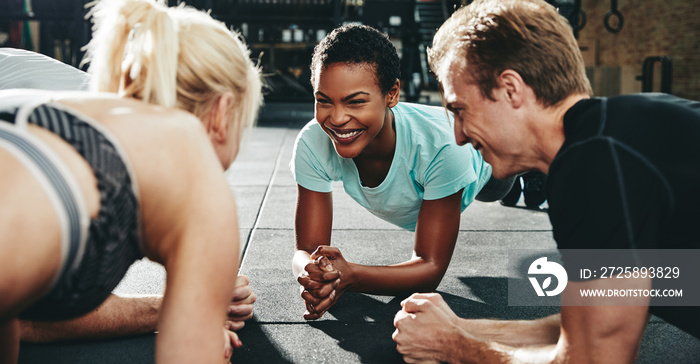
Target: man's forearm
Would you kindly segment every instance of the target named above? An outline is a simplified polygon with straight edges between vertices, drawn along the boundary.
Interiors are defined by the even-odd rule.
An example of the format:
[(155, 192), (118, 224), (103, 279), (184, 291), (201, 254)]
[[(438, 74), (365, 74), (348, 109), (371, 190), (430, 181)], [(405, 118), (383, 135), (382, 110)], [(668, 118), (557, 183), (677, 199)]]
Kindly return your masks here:
[(21, 340), (29, 342), (52, 342), (70, 340), (93, 339), (101, 339), (155, 332), (157, 326), (158, 316), (162, 298), (158, 296), (134, 297), (123, 297), (112, 295), (96, 309), (81, 317), (69, 320), (52, 322), (32, 321), (21, 321)]
[(548, 364), (553, 362), (556, 356), (557, 343), (541, 346), (537, 345), (516, 347), (502, 344), (494, 341), (485, 341), (470, 337), (468, 334), (460, 336), (459, 341), (445, 347), (445, 351), (449, 356), (447, 362), (452, 363), (506, 364), (520, 364), (524, 363), (533, 364)]
[[(439, 294), (415, 294), (401, 303), (402, 309), (396, 315), (394, 322), (396, 329), (392, 337), (397, 344), (397, 350), (409, 362), (437, 359), (442, 362), (459, 363), (549, 363), (555, 358), (560, 340), (553, 333), (558, 330), (559, 315), (555, 315), (531, 322), (521, 321), (472, 320), (458, 318)], [(546, 338), (535, 338), (541, 334)]]
[(457, 323), (460, 328), (480, 339), (494, 342), (508, 346), (516, 347), (546, 345), (556, 344), (560, 335), (560, 315), (556, 314), (535, 320), (499, 320), (477, 319), (459, 319)]

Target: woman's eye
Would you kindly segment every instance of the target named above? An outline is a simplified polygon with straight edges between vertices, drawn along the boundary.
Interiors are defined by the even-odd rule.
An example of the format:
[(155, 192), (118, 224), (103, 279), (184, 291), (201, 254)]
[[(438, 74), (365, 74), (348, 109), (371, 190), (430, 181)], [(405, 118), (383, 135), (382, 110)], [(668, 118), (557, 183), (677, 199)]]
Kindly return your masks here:
[(320, 104), (328, 104), (329, 102), (328, 100), (322, 99), (316, 99), (316, 102)]
[(357, 100), (353, 100), (349, 101), (349, 104), (362, 104), (366, 102), (367, 101), (359, 99)]

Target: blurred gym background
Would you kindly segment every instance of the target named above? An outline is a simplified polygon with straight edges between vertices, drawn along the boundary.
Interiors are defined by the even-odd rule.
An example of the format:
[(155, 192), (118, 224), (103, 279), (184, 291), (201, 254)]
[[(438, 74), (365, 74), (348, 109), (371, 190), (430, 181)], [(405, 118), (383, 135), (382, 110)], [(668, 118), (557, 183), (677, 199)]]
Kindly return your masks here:
[[(246, 39), (255, 58), (259, 59), (267, 77), (266, 105), (285, 103), (285, 109), (299, 103), (300, 117), (305, 117), (313, 99), (309, 79), (309, 64), (313, 47), (328, 32), (337, 26), (351, 22), (361, 23), (373, 26), (388, 34), (397, 47), (402, 63), (402, 91), (404, 101), (438, 104), (437, 84), (426, 63), (425, 49), (430, 45), (436, 28), (458, 7), (472, 2), (468, 0), (189, 0), (187, 4), (200, 9), (210, 10), (212, 15), (240, 32)], [(700, 8), (694, 0), (549, 0), (568, 19), (579, 42), (596, 95), (604, 96), (645, 91), (661, 91), (696, 100), (700, 99)], [(78, 67), (82, 58), (81, 48), (90, 39), (90, 23), (84, 19), (86, 0), (0, 0), (0, 47), (12, 47), (37, 51)], [(171, 6), (182, 0), (168, 0)]]

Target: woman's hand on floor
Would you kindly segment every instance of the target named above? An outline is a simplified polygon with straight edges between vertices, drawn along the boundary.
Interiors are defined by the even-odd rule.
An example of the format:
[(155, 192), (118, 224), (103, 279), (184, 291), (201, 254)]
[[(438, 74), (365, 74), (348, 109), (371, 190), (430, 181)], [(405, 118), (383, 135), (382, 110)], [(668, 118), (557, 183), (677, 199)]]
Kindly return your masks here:
[(244, 327), (245, 321), (251, 319), (253, 316), (253, 304), (257, 298), (249, 285), (250, 281), (248, 277), (243, 275), (238, 275), (236, 282), (236, 286), (233, 291), (231, 301), (228, 308), (227, 323), (226, 323), (231, 330), (238, 330)]
[(341, 272), (335, 268), (331, 262), (327, 257), (320, 255), (312, 256), (313, 261), (307, 264), (297, 279), (301, 286), (301, 295), (305, 302), (307, 311), (304, 315), (304, 319), (311, 320), (320, 318), (326, 310), (334, 304), (338, 296), (336, 289), (341, 281)]

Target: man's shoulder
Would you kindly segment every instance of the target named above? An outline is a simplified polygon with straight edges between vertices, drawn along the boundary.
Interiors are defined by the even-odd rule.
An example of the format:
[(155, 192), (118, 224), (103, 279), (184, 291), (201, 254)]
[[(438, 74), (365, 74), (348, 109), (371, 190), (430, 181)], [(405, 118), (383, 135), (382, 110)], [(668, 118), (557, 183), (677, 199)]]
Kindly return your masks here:
[(614, 110), (619, 110), (626, 113), (636, 115), (641, 118), (656, 118), (669, 116), (668, 113), (682, 115), (686, 115), (687, 117), (700, 119), (700, 102), (662, 93), (640, 93), (636, 94), (622, 95), (609, 98), (609, 105)]

